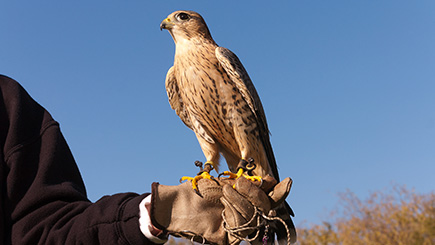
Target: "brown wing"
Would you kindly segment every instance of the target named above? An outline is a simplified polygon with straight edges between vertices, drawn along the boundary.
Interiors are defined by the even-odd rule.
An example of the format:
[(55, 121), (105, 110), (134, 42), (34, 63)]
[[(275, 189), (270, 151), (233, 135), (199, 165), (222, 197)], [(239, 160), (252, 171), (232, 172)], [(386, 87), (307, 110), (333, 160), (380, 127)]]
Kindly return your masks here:
[(185, 106), (183, 102), (179, 93), (179, 88), (174, 73), (174, 67), (172, 66), (168, 71), (166, 77), (165, 85), (167, 94), (171, 108), (173, 109), (183, 122), (186, 126), (193, 130), (192, 124), (189, 117)]
[(262, 143), (267, 155), (270, 167), (275, 178), (279, 181), (279, 177), (276, 163), (269, 137), (269, 131), (264, 111), (259, 96), (248, 74), (240, 61), (236, 55), (228, 49), (221, 47), (217, 47), (215, 51), (216, 56), (220, 63), (231, 79), (236, 85), (239, 91), (256, 117)]

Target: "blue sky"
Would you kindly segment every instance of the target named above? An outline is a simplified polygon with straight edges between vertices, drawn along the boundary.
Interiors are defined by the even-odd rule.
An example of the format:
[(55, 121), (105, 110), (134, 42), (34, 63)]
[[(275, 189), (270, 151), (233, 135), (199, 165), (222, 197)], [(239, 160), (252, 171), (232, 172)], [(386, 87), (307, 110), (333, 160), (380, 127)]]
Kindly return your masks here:
[(182, 9), (195, 10), (203, 15), (216, 42), (236, 53), (248, 71), (261, 97), (272, 134), (271, 138), (281, 177), (292, 177), (294, 184), (288, 201), (294, 209), (296, 224), (317, 223), (328, 217), (328, 211), (337, 204), (337, 193), (350, 189), (363, 199), (371, 191), (385, 189), (394, 183), (407, 186), (423, 193), (435, 190), (435, 2), (430, 0), (414, 1), (319, 1), (277, 1), (273, 2), (211, 1), (47, 1), (5, 1), (0, 4), (0, 73), (18, 80), (35, 99), (59, 122), (81, 171), (91, 200), (96, 201), (102, 196), (122, 192), (148, 192), (153, 181), (175, 186), (182, 175), (194, 175), (198, 170), (192, 162), (205, 159), (193, 133), (185, 127), (169, 106), (164, 86), (166, 72), (172, 64), (175, 47), (169, 33), (159, 30), (159, 23), (171, 12)]

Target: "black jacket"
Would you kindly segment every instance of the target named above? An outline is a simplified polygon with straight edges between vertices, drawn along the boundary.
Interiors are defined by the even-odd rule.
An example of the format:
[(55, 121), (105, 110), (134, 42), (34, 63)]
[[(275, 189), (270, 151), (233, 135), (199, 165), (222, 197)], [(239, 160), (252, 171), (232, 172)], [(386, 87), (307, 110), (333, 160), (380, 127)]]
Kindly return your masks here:
[(87, 198), (84, 184), (76, 164), (65, 140), (60, 131), (58, 122), (54, 121), (48, 112), (32, 99), (18, 83), (7, 77), (0, 75), (0, 202), (0, 244), (145, 244), (149, 243), (139, 230), (139, 204), (146, 195), (140, 195), (133, 193), (126, 193), (103, 197), (95, 203), (91, 203)]

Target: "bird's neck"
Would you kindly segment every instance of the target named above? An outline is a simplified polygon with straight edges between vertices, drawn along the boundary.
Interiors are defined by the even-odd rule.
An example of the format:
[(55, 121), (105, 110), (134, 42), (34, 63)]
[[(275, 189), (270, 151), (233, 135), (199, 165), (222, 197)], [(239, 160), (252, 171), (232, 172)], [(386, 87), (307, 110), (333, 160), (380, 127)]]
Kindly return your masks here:
[(185, 57), (189, 55), (197, 53), (201, 53), (214, 52), (217, 46), (217, 44), (212, 39), (198, 38), (191, 38), (189, 39), (181, 39), (177, 41), (176, 46), (176, 54), (174, 54), (180, 58)]

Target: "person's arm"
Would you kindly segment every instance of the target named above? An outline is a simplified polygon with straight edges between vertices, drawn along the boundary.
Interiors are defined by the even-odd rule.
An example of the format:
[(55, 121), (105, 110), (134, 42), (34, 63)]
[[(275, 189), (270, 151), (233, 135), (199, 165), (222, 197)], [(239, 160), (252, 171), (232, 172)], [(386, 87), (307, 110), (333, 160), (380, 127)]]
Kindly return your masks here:
[(103, 197), (95, 203), (91, 203), (87, 198), (85, 188), (79, 171), (71, 153), (60, 131), (58, 123), (53, 120), (47, 111), (34, 101), (16, 81), (0, 75), (0, 185), (1, 189), (0, 244), (145, 244), (150, 243), (141, 232), (139, 226), (139, 204), (147, 196), (133, 193), (126, 193)]
[[(153, 183), (151, 197), (147, 194), (125, 193), (104, 197), (92, 204), (87, 198), (85, 188), (79, 171), (65, 140), (60, 131), (58, 123), (53, 120), (49, 113), (32, 99), (17, 82), (0, 74), (0, 244), (147, 244), (164, 242), (168, 234), (188, 237), (200, 242), (206, 241), (222, 244), (238, 244), (241, 240), (224, 230), (223, 213), (231, 226), (237, 225), (243, 215), (254, 209), (253, 205), (258, 206), (271, 205), (267, 197), (258, 199), (259, 195), (267, 196), (264, 192), (255, 186), (248, 185), (249, 188), (238, 188), (237, 183), (244, 180), (237, 180), (235, 187), (242, 195), (234, 194), (232, 186), (215, 180), (199, 180), (198, 185), (199, 194), (194, 191), (190, 181), (176, 186), (167, 186)], [(279, 196), (286, 197), (290, 187)], [(253, 197), (243, 193), (258, 193)], [(231, 191), (224, 191), (230, 187)]]

